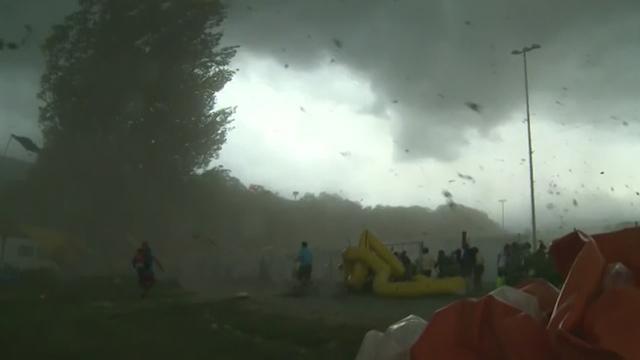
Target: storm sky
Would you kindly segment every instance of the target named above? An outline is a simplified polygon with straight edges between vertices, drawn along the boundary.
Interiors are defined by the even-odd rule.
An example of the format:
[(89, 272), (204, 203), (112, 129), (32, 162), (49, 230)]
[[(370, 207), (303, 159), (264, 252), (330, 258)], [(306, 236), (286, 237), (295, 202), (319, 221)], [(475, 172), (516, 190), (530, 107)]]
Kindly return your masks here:
[[(261, 184), (288, 197), (293, 192), (334, 192), (367, 205), (382, 204), (436, 206), (445, 202), (442, 191), (450, 190), (455, 201), (486, 211), (495, 221), (500, 221), (498, 199), (506, 199), (506, 221), (508, 228), (519, 231), (527, 226), (530, 213), (522, 57), (511, 55), (512, 50), (537, 42), (543, 47), (529, 54), (529, 64), (537, 209), (541, 228), (566, 230), (592, 220), (636, 220), (640, 214), (640, 172), (638, 165), (640, 72), (635, 64), (640, 55), (640, 3), (633, 1), (562, 0), (488, 0), (484, 1), (416, 0), (232, 0), (224, 29), (226, 43), (241, 46), (232, 66), (239, 71), (220, 96), (221, 106), (237, 106), (234, 128), (217, 164), (222, 164), (247, 184)], [(59, 22), (74, 2), (0, 0), (0, 32), (20, 38), (25, 23), (33, 24), (35, 34), (26, 52), (0, 53), (0, 132), (3, 138), (13, 132), (38, 138), (36, 95), (42, 62), (37, 45), (46, 35), (51, 24)], [(10, 155), (21, 158), (20, 149), (11, 148)]]

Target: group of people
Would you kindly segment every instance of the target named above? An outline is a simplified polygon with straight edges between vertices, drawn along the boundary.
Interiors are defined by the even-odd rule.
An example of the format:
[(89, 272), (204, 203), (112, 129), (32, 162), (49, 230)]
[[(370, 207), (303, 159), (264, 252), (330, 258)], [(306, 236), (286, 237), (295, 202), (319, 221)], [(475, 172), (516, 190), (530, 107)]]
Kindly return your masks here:
[(463, 239), (461, 248), (456, 249), (447, 255), (444, 250), (439, 250), (436, 259), (431, 255), (429, 247), (424, 247), (415, 262), (412, 262), (405, 251), (399, 252), (394, 252), (395, 255), (405, 267), (405, 280), (411, 279), (414, 275), (419, 274), (429, 277), (436, 277), (440, 278), (456, 276), (460, 276), (464, 277), (467, 283), (467, 290), (481, 290), (482, 286), (482, 279), (485, 268), (484, 260), (477, 247), (470, 247), (466, 239)]
[(536, 250), (532, 252), (532, 247), (530, 243), (513, 242), (505, 244), (502, 250), (498, 255), (497, 265), (498, 271), (497, 286), (508, 285), (514, 286), (529, 277), (543, 278), (553, 283), (559, 283), (561, 279), (554, 269), (553, 265), (547, 254), (547, 249), (544, 243), (541, 242)]
[(443, 277), (460, 276), (465, 279), (466, 287), (467, 291), (480, 291), (482, 288), (483, 275), (485, 271), (485, 265), (484, 258), (477, 247), (470, 246), (465, 236), (460, 248), (453, 250), (448, 256), (443, 250), (439, 250), (434, 267), (437, 271), (437, 276), (441, 278)]

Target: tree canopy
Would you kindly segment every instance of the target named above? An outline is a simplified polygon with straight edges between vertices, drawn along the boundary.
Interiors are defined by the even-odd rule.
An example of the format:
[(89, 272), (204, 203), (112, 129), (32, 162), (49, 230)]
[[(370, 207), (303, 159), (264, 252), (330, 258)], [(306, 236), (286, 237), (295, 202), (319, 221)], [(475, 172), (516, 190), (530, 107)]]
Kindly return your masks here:
[(176, 207), (174, 203), (188, 177), (207, 167), (217, 155), (226, 139), (233, 109), (216, 107), (216, 95), (234, 75), (228, 67), (236, 48), (220, 46), (222, 34), (220, 27), (226, 14), (219, 1), (202, 2), (178, 0), (81, 0), (79, 9), (54, 28), (44, 45), (46, 69), (41, 81), (40, 98), (42, 102), (39, 121), (44, 134), (44, 148), (37, 168), (38, 176), (49, 190), (48, 197), (71, 224), (85, 224), (82, 230), (94, 234), (107, 228), (114, 230), (113, 237), (130, 230), (131, 223), (154, 220), (162, 224), (164, 210)]

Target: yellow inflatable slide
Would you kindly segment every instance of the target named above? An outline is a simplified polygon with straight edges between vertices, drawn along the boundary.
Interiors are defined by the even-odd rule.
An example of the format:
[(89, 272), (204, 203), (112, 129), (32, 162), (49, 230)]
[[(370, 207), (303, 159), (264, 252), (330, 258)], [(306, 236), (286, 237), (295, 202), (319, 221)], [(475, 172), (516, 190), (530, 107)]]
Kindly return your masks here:
[(391, 251), (369, 231), (365, 230), (362, 234), (357, 247), (348, 247), (343, 254), (343, 268), (347, 287), (358, 290), (362, 289), (369, 278), (369, 274), (373, 274), (373, 290), (377, 295), (391, 297), (417, 297), (438, 294), (456, 294), (463, 293), (465, 288), (464, 279), (460, 277), (440, 278), (431, 278), (421, 275), (417, 275), (410, 281), (391, 281), (392, 278), (400, 278), (404, 276), (405, 270), (402, 264)]

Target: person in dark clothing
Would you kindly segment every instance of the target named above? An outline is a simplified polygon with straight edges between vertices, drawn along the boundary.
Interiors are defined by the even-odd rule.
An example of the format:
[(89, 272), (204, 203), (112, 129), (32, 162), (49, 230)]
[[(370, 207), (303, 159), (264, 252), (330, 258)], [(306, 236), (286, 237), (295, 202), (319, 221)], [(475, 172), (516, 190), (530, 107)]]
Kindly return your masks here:
[(459, 249), (457, 249), (453, 251), (453, 257), (455, 261), (458, 265), (461, 265), (462, 263), (462, 251)]
[(312, 271), (313, 257), (307, 242), (302, 242), (297, 258), (298, 268), (297, 273), (297, 277), (300, 282), (306, 285), (311, 279)]
[(447, 276), (448, 275), (447, 270), (448, 263), (448, 259), (444, 251), (445, 250), (439, 250), (438, 253), (436, 262), (435, 267), (437, 270), (438, 274), (438, 278), (442, 278)]
[(463, 249), (461, 261), (460, 263), (461, 275), (465, 280), (467, 291), (470, 291), (472, 287), (472, 282), (473, 270), (475, 266), (475, 257), (474, 253), (467, 243), (462, 245), (467, 245)]
[(411, 260), (407, 254), (405, 250), (400, 253), (400, 260), (403, 265), (405, 269), (405, 278), (407, 279), (411, 279), (413, 275), (413, 268)]
[(452, 260), (450, 263), (451, 270), (449, 275), (452, 276), (459, 276), (461, 275), (462, 261), (462, 253), (461, 249), (456, 249), (455, 251), (454, 249), (452, 256)]
[(482, 278), (484, 271), (484, 259), (480, 253), (478, 247), (473, 247), (471, 250), (474, 261), (473, 274), (473, 286), (475, 291), (482, 291)]

